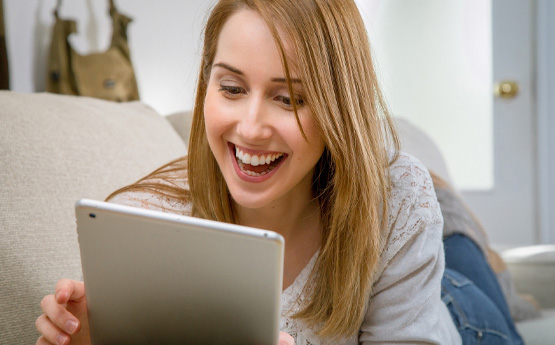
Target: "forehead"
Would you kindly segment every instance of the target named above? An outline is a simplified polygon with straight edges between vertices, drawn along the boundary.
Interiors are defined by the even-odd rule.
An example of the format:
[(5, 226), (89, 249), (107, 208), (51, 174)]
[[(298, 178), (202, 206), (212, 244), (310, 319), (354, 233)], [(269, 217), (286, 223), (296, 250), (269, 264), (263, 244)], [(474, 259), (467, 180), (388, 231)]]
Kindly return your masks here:
[[(216, 50), (215, 61), (222, 58), (231, 59), (235, 57), (244, 60), (246, 56), (251, 60), (256, 60), (257, 56), (261, 60), (266, 59), (274, 62), (277, 60), (281, 66), (281, 56), (278, 45), (267, 24), (262, 17), (257, 11), (249, 9), (243, 9), (236, 12), (229, 17), (224, 24), (219, 35)], [(295, 64), (296, 60), (294, 56), (291, 42), (278, 25), (276, 30), (286, 55), (287, 63), (291, 69)]]

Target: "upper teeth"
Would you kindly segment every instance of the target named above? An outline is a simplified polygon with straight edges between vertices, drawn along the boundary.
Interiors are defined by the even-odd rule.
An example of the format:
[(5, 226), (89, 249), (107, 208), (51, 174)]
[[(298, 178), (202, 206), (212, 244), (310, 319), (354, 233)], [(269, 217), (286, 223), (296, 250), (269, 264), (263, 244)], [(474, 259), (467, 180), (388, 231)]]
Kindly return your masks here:
[(263, 165), (264, 164), (269, 164), (274, 161), (279, 157), (283, 156), (283, 153), (272, 154), (258, 155), (253, 154), (245, 153), (240, 149), (236, 146), (236, 157), (240, 159), (244, 164), (249, 164), (253, 166)]

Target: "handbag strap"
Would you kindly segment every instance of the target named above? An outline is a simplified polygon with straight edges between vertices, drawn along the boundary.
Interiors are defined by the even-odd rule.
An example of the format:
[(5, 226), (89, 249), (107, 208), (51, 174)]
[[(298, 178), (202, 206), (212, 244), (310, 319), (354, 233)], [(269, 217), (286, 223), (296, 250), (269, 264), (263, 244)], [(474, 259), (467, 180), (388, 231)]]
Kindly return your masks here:
[[(115, 5), (115, 1), (113, 0), (109, 0), (109, 12), (112, 17), (114, 15), (112, 14), (118, 13), (117, 9)], [(61, 7), (62, 1), (63, 0), (57, 0), (56, 6), (54, 12), (55, 17), (58, 18), (58, 14)]]
[[(110, 47), (117, 47), (130, 61), (130, 53), (127, 41), (127, 26), (132, 20), (131, 18), (119, 12), (118, 11), (115, 4), (115, 0), (109, 0), (109, 14), (112, 19), (112, 35)], [(63, 30), (64, 40), (72, 33), (76, 31), (76, 22), (73, 20), (63, 20), (59, 18), (59, 11), (63, 0), (57, 0), (56, 6), (54, 11), (54, 15), (56, 19), (56, 23), (61, 23), (58, 25), (71, 25), (70, 30)], [(67, 22), (71, 22), (71, 24), (67, 24)]]

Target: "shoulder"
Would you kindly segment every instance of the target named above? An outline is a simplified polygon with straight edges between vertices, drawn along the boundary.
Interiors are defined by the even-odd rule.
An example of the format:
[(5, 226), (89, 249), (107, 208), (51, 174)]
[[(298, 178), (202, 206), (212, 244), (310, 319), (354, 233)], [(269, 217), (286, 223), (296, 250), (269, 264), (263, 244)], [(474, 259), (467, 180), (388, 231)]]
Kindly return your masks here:
[(423, 163), (413, 156), (401, 151), (396, 161), (392, 163), (389, 170), (390, 174), (391, 189), (388, 201), (388, 221), (387, 234), (381, 259), (381, 271), (388, 263), (404, 246), (409, 245), (415, 236), (423, 236), (434, 240), (437, 245), (441, 245), (443, 220), (431, 177)]
[[(425, 196), (429, 196), (436, 200), (432, 179), (428, 170), (419, 159), (407, 153), (399, 152), (398, 157), (390, 166), (389, 170), (391, 186), (390, 203), (391, 207), (391, 202), (402, 200), (413, 201), (414, 198)], [(396, 209), (399, 207), (392, 207)]]
[(362, 344), (389, 343), (439, 343), (460, 344), (458, 333), (441, 298), (441, 280), (444, 269), (444, 256), (442, 238), (443, 222), (430, 174), (419, 160), (405, 153), (400, 153), (398, 158), (390, 167), (391, 190), (388, 202), (388, 225), (376, 274), (373, 281), (359, 340)]
[(192, 210), (191, 204), (182, 199), (177, 198), (170, 196), (148, 191), (136, 190), (132, 190), (119, 193), (107, 200), (109, 202), (134, 207), (158, 211), (167, 213), (171, 213), (183, 215), (190, 215)]
[(136, 183), (124, 188), (120, 191), (109, 197), (106, 201), (128, 206), (141, 208), (175, 214), (187, 215), (191, 215), (192, 206), (189, 200), (189, 186), (187, 182), (186, 173), (182, 163), (178, 161), (167, 165), (159, 169), (154, 173), (141, 180)]
[(417, 158), (404, 152), (400, 152), (397, 160), (391, 164), (389, 171), (391, 187), (388, 203), (389, 216), (388, 225), (392, 228), (399, 227), (394, 224), (403, 218), (400, 216), (409, 216), (416, 214), (429, 224), (435, 224), (443, 222), (432, 179), (428, 170)]

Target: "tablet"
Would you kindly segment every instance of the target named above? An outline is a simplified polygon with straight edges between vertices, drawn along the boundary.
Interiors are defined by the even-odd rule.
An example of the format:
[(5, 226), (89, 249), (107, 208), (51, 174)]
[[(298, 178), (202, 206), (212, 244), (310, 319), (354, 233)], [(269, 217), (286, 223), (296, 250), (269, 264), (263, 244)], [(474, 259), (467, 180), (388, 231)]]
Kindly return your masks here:
[(276, 344), (279, 336), (280, 300), (282, 288), (284, 245), (284, 237), (274, 232), (97, 201), (82, 199), (75, 204), (78, 235), (92, 344)]

